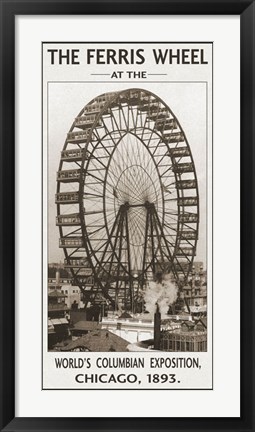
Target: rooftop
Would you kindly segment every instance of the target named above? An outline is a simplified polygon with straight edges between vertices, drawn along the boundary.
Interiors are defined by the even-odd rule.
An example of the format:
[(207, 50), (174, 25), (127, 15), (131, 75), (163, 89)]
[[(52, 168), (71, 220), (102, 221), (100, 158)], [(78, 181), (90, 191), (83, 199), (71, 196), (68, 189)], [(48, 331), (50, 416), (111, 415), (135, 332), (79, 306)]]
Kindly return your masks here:
[(99, 323), (96, 321), (91, 321), (81, 320), (74, 324), (73, 329), (83, 331), (81, 330), (87, 331), (96, 330), (100, 328), (101, 327)]
[(48, 293), (48, 297), (53, 298), (63, 298), (68, 297), (60, 291), (56, 290), (55, 290), (53, 291), (52, 291)]
[(129, 342), (107, 330), (101, 330), (94, 330), (72, 342), (60, 350), (65, 351), (70, 351), (75, 350), (79, 348), (84, 351), (98, 352), (102, 352), (117, 351), (115, 352), (127, 351), (127, 347)]

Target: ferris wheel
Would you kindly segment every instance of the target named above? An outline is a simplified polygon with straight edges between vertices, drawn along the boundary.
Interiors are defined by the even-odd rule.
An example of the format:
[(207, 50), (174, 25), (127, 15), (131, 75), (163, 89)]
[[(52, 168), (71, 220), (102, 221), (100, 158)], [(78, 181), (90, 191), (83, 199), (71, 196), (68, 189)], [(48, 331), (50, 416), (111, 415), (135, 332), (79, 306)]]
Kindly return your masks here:
[(198, 184), (194, 163), (187, 139), (176, 117), (164, 101), (149, 91), (137, 88), (107, 93), (96, 97), (84, 107), (75, 119), (69, 131), (62, 151), (57, 178), (57, 191), (56, 195), (57, 213), (56, 223), (59, 227), (60, 235), (59, 246), (64, 249), (66, 267), (70, 268), (75, 285), (79, 285), (89, 303), (99, 302), (103, 299), (115, 306), (120, 303), (128, 310), (142, 292), (146, 284), (159, 273), (170, 273), (180, 288), (186, 281), (194, 259), (198, 237), (199, 209)]

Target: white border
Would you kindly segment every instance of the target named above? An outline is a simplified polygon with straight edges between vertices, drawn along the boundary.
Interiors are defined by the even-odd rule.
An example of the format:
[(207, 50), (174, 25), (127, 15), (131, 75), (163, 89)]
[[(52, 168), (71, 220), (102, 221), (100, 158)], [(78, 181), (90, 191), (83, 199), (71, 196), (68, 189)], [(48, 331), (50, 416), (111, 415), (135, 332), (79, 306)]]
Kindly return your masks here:
[[(145, 416), (175, 416), (179, 417), (194, 416), (240, 416), (239, 359), (240, 309), (239, 294), (239, 215), (239, 186), (240, 182), (239, 159), (239, 116), (240, 22), (239, 17), (157, 17), (157, 21), (152, 17), (95, 16), (85, 17), (30, 17), (16, 17), (17, 118), (16, 129), (16, 215), (17, 241), (16, 298), (16, 416), (83, 416), (87, 417), (110, 416)], [(41, 308), (41, 100), (41, 41), (101, 40), (107, 32), (107, 40), (152, 40), (152, 28), (154, 41), (214, 41), (214, 47), (214, 391), (157, 391), (153, 414), (150, 407), (155, 392), (112, 391), (54, 391), (41, 391), (41, 317), (38, 312)]]
[[(43, 372), (43, 389), (115, 389), (200, 389), (212, 389), (212, 383), (212, 219), (212, 51), (212, 44), (181, 43), (173, 44), (148, 43), (144, 44), (140, 42), (123, 44), (109, 42), (102, 44), (85, 42), (79, 44), (55, 43), (51, 44), (43, 43), (43, 134), (45, 138), (42, 151), (48, 153), (47, 164), (43, 168), (43, 266), (44, 272), (43, 289)], [(73, 358), (73, 353), (48, 353), (47, 316), (48, 288), (47, 262), (59, 262), (64, 252), (58, 248), (59, 230), (55, 225), (56, 211), (55, 203), (56, 174), (59, 164), (59, 159), (66, 133), (65, 125), (69, 125), (83, 106), (95, 96), (95, 84), (98, 95), (106, 91), (116, 91), (128, 87), (144, 88), (151, 91), (168, 103), (180, 122), (188, 139), (195, 163), (198, 180), (200, 215), (199, 238), (196, 261), (202, 260), (207, 271), (207, 352), (191, 354), (201, 361), (199, 369), (178, 369), (171, 372), (176, 372), (176, 383), (147, 383), (147, 374), (166, 373), (172, 371), (158, 368), (150, 370), (148, 357), (156, 355), (151, 352), (145, 355), (145, 367), (141, 370), (122, 370), (118, 372), (137, 373), (137, 377), (141, 380), (141, 384), (100, 383), (78, 384), (75, 380), (78, 371), (73, 369), (56, 369), (55, 358)], [(129, 79), (125, 77), (120, 79), (96, 78), (90, 76), (91, 69), (86, 62), (86, 50), (100, 48), (116, 49), (142, 49), (146, 60), (144, 67), (150, 73), (167, 72), (167, 77), (150, 79)], [(202, 49), (209, 64), (196, 66), (175, 64), (162, 66), (157, 66), (151, 56), (153, 48), (158, 49)], [(47, 49), (65, 49), (79, 49), (80, 65), (53, 65)], [(112, 373), (112, 370), (101, 370), (94, 365), (99, 353), (88, 353), (82, 355), (92, 359), (92, 367), (88, 370), (82, 368), (79, 372), (91, 374)], [(158, 357), (175, 357), (177, 353), (159, 352)], [(93, 66), (93, 72), (106, 71), (105, 66)], [(123, 70), (130, 70), (130, 65), (120, 65)], [(178, 356), (189, 357), (191, 353), (182, 353)], [(136, 354), (121, 354), (122, 357)], [(76, 353), (75, 358), (80, 356)], [(110, 65), (109, 70), (114, 66)]]

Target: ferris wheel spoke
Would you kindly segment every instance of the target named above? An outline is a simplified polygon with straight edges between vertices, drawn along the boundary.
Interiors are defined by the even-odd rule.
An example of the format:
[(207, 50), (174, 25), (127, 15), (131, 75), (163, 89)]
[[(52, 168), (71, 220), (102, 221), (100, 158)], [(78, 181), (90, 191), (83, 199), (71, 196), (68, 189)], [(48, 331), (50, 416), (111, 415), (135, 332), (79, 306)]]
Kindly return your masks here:
[(91, 169), (87, 174), (87, 176), (93, 177), (94, 179), (101, 183), (105, 182), (104, 181), (104, 179), (100, 178), (94, 174), (92, 174)]
[(172, 166), (169, 167), (168, 165), (168, 168), (161, 174), (161, 178), (166, 177), (166, 173), (172, 170)]
[[(113, 159), (115, 167), (116, 168), (120, 171), (118, 172), (121, 173), (125, 166), (123, 160), (123, 155), (119, 155), (119, 152), (118, 147), (117, 147), (114, 154), (114, 159)], [(117, 176), (115, 173), (114, 175), (117, 177)]]
[(136, 107), (135, 109), (135, 113), (134, 128), (135, 134), (136, 134), (138, 127), (139, 113)]
[[(179, 218), (179, 214), (175, 207), (174, 207), (171, 205), (171, 207), (166, 204), (170, 204), (169, 203), (165, 203), (165, 209), (161, 211), (163, 212), (164, 210), (164, 220), (172, 220), (174, 224)], [(170, 203), (173, 204), (172, 202)]]
[(90, 196), (92, 198), (102, 198), (103, 195), (96, 194), (88, 192), (84, 192), (84, 198), (86, 199), (87, 196)]
[[(162, 185), (164, 189), (164, 191), (169, 192), (171, 193), (175, 192), (176, 188), (176, 181), (174, 177), (173, 181), (172, 181), (169, 183), (165, 183), (163, 184), (162, 182)], [(173, 189), (173, 192), (172, 191)]]
[(169, 243), (167, 239), (165, 238), (163, 228), (160, 222), (160, 220), (156, 211), (154, 211), (153, 214), (156, 226), (156, 229), (159, 236), (160, 234), (162, 241), (163, 239), (163, 244), (164, 244), (167, 250), (170, 261), (172, 262), (172, 255), (171, 251), (169, 247), (169, 244), (172, 248), (174, 245), (170, 243)]
[[(151, 172), (155, 172), (155, 166), (157, 169), (157, 166), (156, 161), (152, 162), (154, 157), (153, 152), (152, 154), (150, 150), (149, 147), (147, 152), (148, 154), (148, 159), (147, 163), (144, 168), (145, 168), (146, 172), (151, 166), (150, 170)], [(156, 177), (156, 174), (155, 175)]]
[[(174, 226), (170, 225), (165, 222), (164, 221), (163, 227), (167, 229), (170, 229), (171, 231), (178, 232), (178, 229), (176, 227), (176, 223)], [(166, 232), (167, 234), (167, 231)]]
[(75, 234), (80, 233), (80, 227), (74, 230), (72, 229), (67, 233), (66, 237), (69, 237), (67, 236)]
[(125, 196), (129, 198), (129, 200), (136, 200), (140, 197), (139, 196), (134, 189), (130, 189), (130, 186), (129, 188), (126, 182), (123, 186), (123, 188), (118, 188), (119, 191), (124, 198)]
[[(93, 211), (87, 215), (85, 212), (85, 215), (87, 222), (90, 226), (94, 226), (95, 224), (99, 224), (103, 222), (105, 217), (105, 209), (101, 207), (100, 207), (97, 212), (98, 212), (100, 216), (96, 218), (90, 216), (93, 216)], [(108, 213), (108, 218), (110, 218), (110, 214), (113, 219), (115, 216), (115, 212), (113, 208), (110, 212), (108, 208), (107, 215)]]
[[(138, 222), (139, 221), (129, 221), (130, 229), (130, 233), (132, 233), (133, 235), (131, 238), (131, 242), (139, 245), (143, 244), (144, 240), (144, 232), (143, 228), (145, 225), (144, 221), (142, 221), (142, 223), (139, 227)], [(134, 236), (134, 233), (134, 232), (138, 233)], [(141, 220), (140, 218), (140, 222), (141, 224)]]
[[(116, 233), (112, 247), (111, 247), (109, 252), (110, 252), (108, 259), (104, 260), (102, 259), (101, 263), (105, 266), (106, 263), (107, 265), (110, 261), (110, 266), (108, 270), (108, 273), (111, 274), (113, 262), (114, 262), (114, 256), (116, 259), (116, 251), (119, 238), (118, 236), (123, 230), (123, 214), (120, 215), (119, 225), (118, 225)], [(107, 244), (107, 247), (110, 247), (110, 244)], [(105, 257), (106, 253), (104, 256)]]
[[(154, 159), (156, 156), (156, 154), (159, 150), (159, 152), (165, 149), (166, 148), (166, 144), (161, 139), (158, 135), (157, 138), (157, 143), (153, 142), (153, 145), (150, 146), (151, 151), (152, 149), (152, 155)], [(168, 147), (167, 148), (168, 150)]]
[(88, 193), (93, 192), (94, 195), (96, 193), (101, 198), (103, 195), (103, 184), (104, 183), (100, 182), (101, 188), (99, 188), (99, 186), (97, 182), (91, 182), (86, 181), (84, 185), (84, 192), (83, 196), (85, 200), (85, 195)]
[[(104, 145), (103, 140), (105, 138), (102, 138), (99, 136), (98, 131), (94, 131), (95, 139), (97, 142), (93, 147), (93, 151), (95, 151), (96, 147), (98, 150), (99, 146), (98, 148), (99, 143), (101, 145), (100, 149), (101, 149), (107, 153), (108, 157), (109, 157), (111, 156), (111, 152), (110, 152), (108, 147)], [(110, 148), (116, 147), (114, 142), (114, 146), (110, 146)]]
[(120, 193), (124, 193), (128, 192), (129, 195), (135, 197), (135, 194), (134, 189), (127, 180), (126, 176), (123, 176), (119, 178), (118, 181), (117, 186), (116, 184), (117, 189)]
[(93, 238), (93, 235), (99, 232), (104, 229), (106, 228), (104, 226), (100, 226), (100, 227), (96, 229), (93, 231), (89, 231), (89, 235)]
[(142, 210), (136, 209), (136, 211), (135, 212), (130, 214), (128, 211), (129, 224), (130, 228), (136, 227), (138, 231), (142, 234), (143, 230), (143, 225), (145, 225), (145, 212)]
[[(106, 171), (104, 170), (103, 178), (100, 178), (91, 173), (91, 172), (92, 171), (88, 172), (87, 176), (91, 176), (92, 177), (96, 179), (94, 180), (98, 180), (99, 184), (97, 183), (88, 183), (85, 178), (85, 187), (86, 187), (90, 184), (94, 185), (90, 188), (92, 189), (99, 192), (99, 190), (97, 189), (99, 185), (104, 185), (105, 188), (111, 196), (112, 191), (111, 187), (114, 187), (110, 185), (109, 182), (106, 185), (105, 179)], [(100, 173), (96, 168), (95, 171), (99, 172)]]
[(132, 106), (130, 107), (129, 108), (131, 113), (132, 123), (133, 123), (132, 128), (135, 132), (136, 134), (136, 122), (134, 114), (134, 110)]
[(143, 245), (145, 241), (144, 236), (145, 222), (143, 218), (143, 220), (140, 224), (139, 226), (137, 222), (135, 222), (135, 227), (134, 225), (133, 231), (135, 231), (135, 238), (131, 242), (137, 245), (141, 246)]
[(154, 157), (158, 158), (159, 156), (160, 158), (161, 159), (157, 160), (156, 165), (159, 166), (160, 166), (161, 162), (165, 159), (166, 156), (168, 156), (168, 149), (163, 155), (159, 154), (161, 155), (155, 155)]
[(125, 129), (128, 130), (129, 130), (129, 128), (126, 118), (123, 108), (122, 104), (120, 104), (120, 110), (122, 114), (123, 119), (125, 124)]
[(167, 229), (175, 230), (176, 234), (177, 233), (179, 228), (177, 223), (178, 221), (178, 219), (176, 218), (171, 218), (171, 221), (167, 220), (167, 223), (165, 218), (165, 221), (164, 219), (163, 225), (167, 232)]
[(123, 128), (123, 124), (121, 115), (121, 111), (119, 108), (117, 111), (118, 118), (118, 122), (121, 130)]
[[(104, 120), (103, 119), (103, 123), (106, 133), (106, 135), (110, 137), (111, 140), (114, 145), (114, 147), (116, 146), (116, 142), (114, 138), (112, 136), (112, 131), (111, 133), (106, 125)], [(118, 138), (119, 139), (121, 138), (121, 134)]]
[(115, 117), (115, 112), (111, 109), (110, 108), (111, 113), (112, 129), (113, 130), (117, 130), (119, 134), (119, 138), (120, 137), (122, 136), (121, 129), (119, 126), (119, 124), (116, 118)]
[[(110, 158), (107, 156), (101, 156), (98, 154), (95, 157), (94, 154), (91, 158), (91, 162), (93, 163), (94, 158), (98, 164), (99, 163), (104, 169), (105, 170), (107, 169), (107, 165), (106, 164), (102, 162), (102, 159)], [(98, 153), (100, 152), (96, 152)]]

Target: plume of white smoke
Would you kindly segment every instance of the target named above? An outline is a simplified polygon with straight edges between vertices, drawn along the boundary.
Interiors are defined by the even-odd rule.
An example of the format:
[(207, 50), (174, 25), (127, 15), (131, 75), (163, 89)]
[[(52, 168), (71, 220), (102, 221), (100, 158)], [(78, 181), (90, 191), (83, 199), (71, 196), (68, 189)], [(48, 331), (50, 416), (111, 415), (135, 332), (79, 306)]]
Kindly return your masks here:
[(167, 314), (170, 305), (174, 303), (177, 298), (177, 287), (175, 283), (171, 279), (171, 274), (165, 274), (162, 279), (162, 282), (155, 282), (151, 281), (147, 286), (144, 293), (144, 298), (146, 310), (149, 312), (154, 313), (156, 309), (156, 302), (158, 305), (160, 311), (162, 315)]

